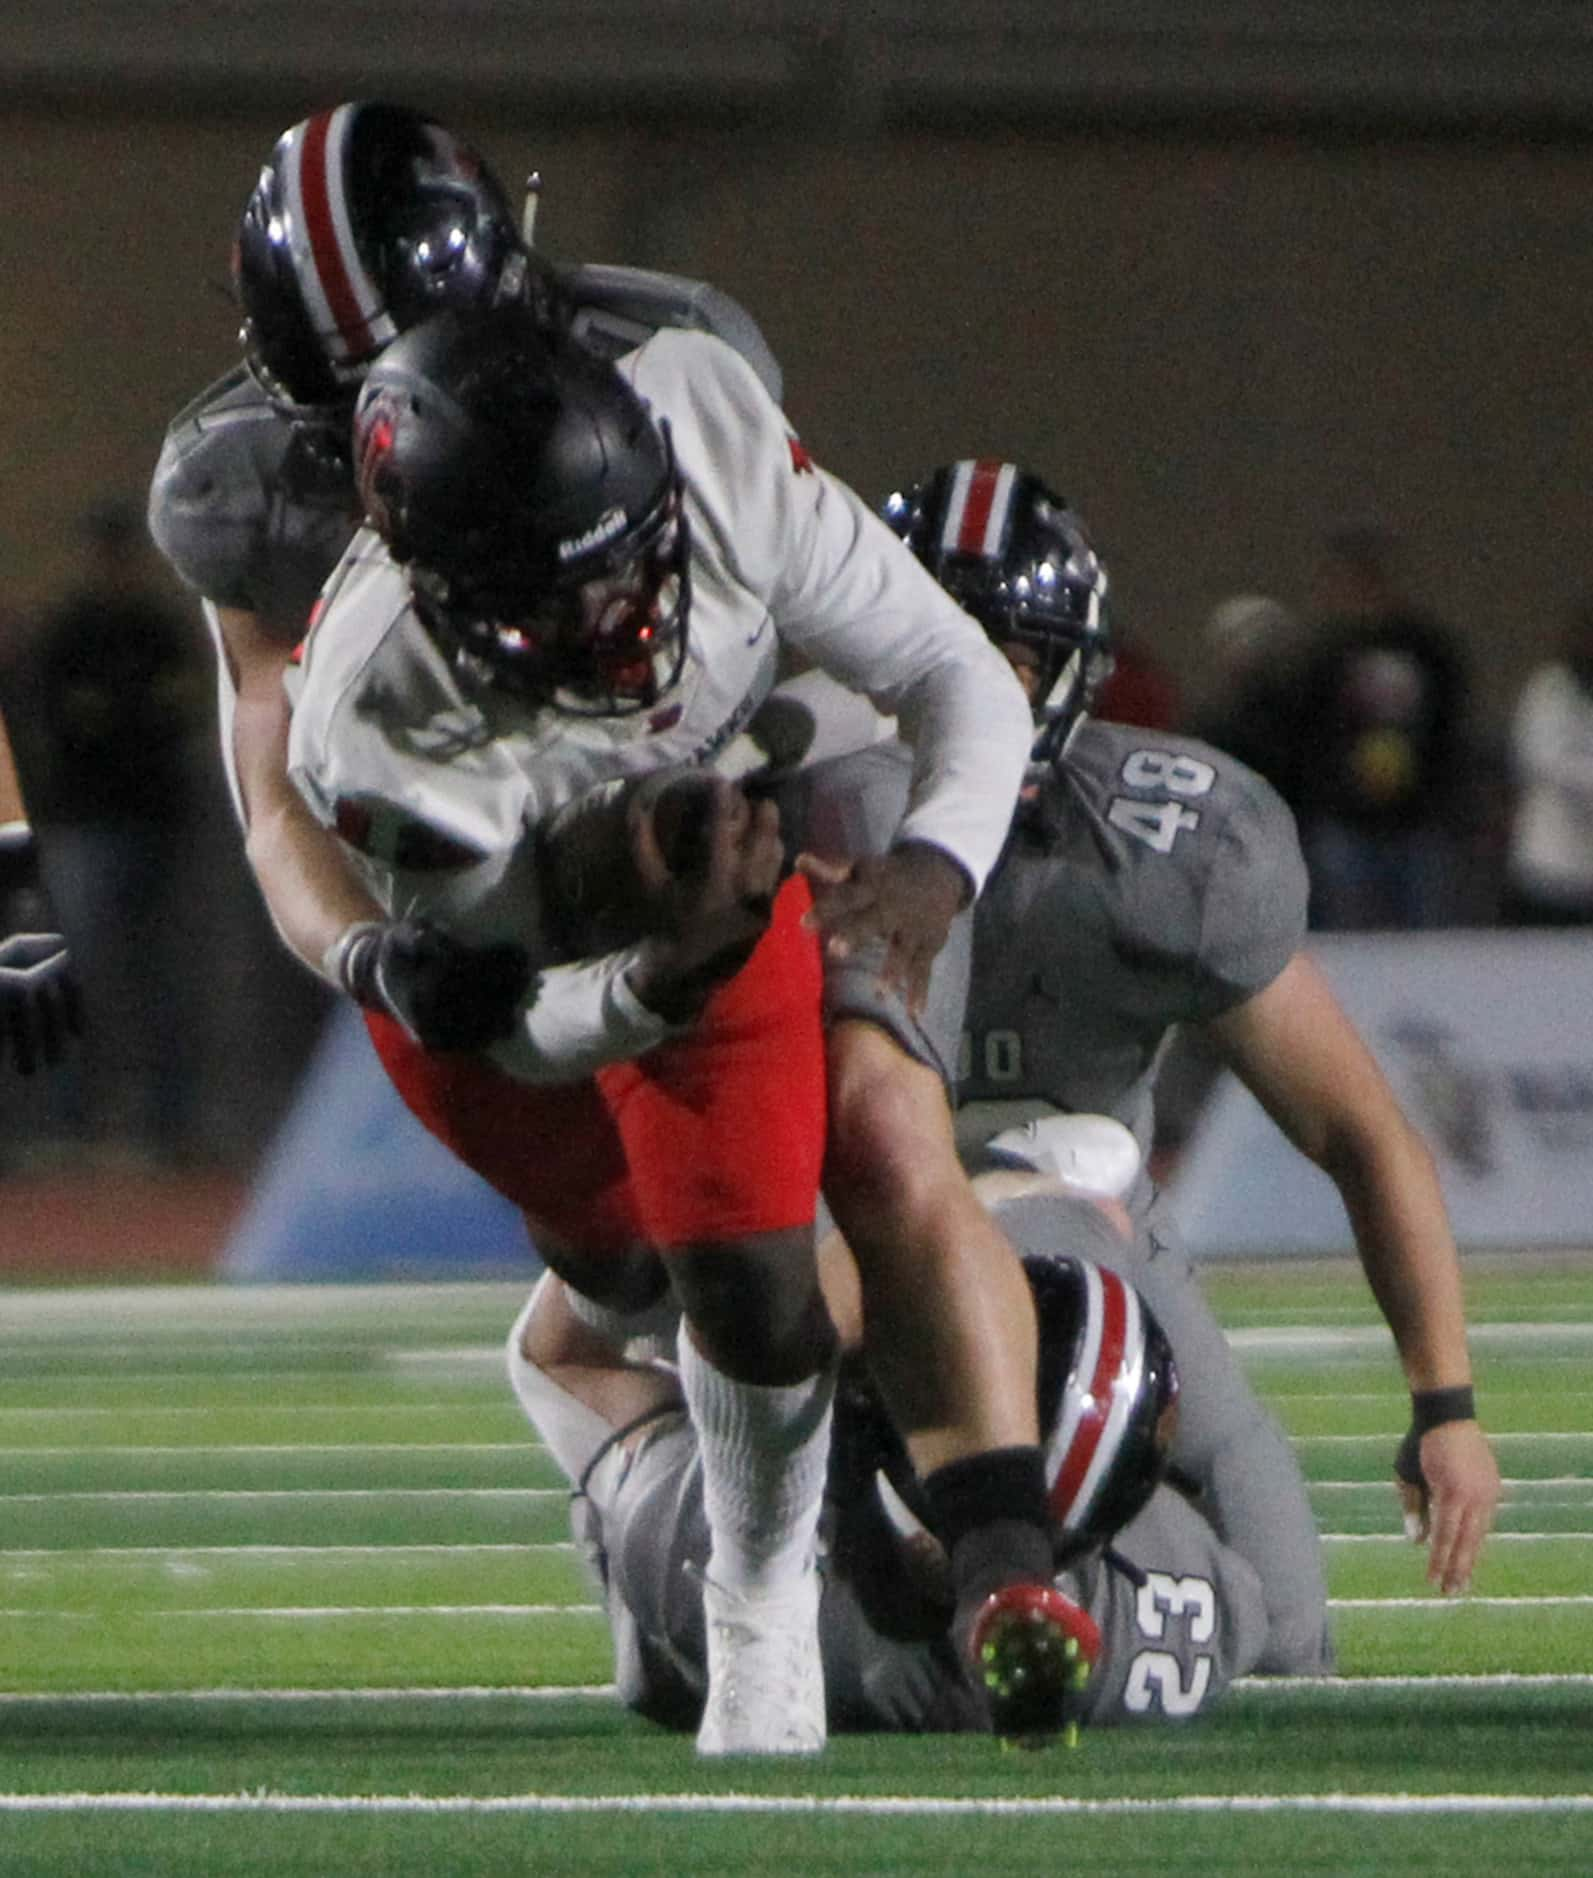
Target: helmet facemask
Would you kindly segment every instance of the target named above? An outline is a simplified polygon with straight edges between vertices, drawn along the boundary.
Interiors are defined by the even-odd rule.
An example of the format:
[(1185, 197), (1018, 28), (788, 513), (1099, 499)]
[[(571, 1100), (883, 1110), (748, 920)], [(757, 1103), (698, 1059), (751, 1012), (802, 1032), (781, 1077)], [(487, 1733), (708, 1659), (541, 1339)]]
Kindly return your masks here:
[(534, 597), (503, 568), (490, 569), (480, 581), (451, 582), (420, 566), (411, 569), (411, 583), (424, 624), (452, 643), (464, 663), (482, 679), (526, 701), (571, 716), (627, 716), (655, 708), (678, 681), (685, 662), (690, 601), (690, 537), (677, 482), (672, 478), (656, 516), (626, 537), (629, 551), (585, 559), (579, 577), (541, 584)]

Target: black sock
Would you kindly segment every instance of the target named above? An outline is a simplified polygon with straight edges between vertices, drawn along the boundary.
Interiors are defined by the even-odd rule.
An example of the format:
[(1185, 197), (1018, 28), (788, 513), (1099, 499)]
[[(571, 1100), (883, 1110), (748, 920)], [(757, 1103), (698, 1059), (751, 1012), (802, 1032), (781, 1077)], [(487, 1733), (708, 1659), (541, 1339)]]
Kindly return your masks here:
[(1050, 1582), (1053, 1571), (1053, 1551), (1043, 1458), (1038, 1447), (1022, 1446), (993, 1450), (946, 1464), (925, 1478), (924, 1487), (936, 1531), (949, 1555), (953, 1588), (958, 1604), (964, 1607), (1006, 1584), (1021, 1581)]

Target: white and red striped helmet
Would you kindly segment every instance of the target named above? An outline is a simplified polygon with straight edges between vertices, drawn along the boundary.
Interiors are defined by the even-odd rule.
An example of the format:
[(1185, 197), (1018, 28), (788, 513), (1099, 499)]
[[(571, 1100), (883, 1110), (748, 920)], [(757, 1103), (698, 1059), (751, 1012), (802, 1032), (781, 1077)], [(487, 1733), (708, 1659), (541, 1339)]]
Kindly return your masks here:
[(233, 274), (243, 316), (240, 336), (249, 368), (276, 403), (297, 413), (327, 408), (345, 414), (369, 364), (399, 333), (433, 312), (488, 307), (506, 299), (529, 301), (553, 317), (558, 306), (550, 269), (526, 250), (503, 188), (478, 154), (441, 125), (403, 106), (352, 100), (307, 118), (280, 137), (245, 208), (234, 247)]
[(1107, 571), (1091, 544), (1083, 520), (1034, 473), (1006, 460), (964, 459), (936, 469), (919, 482), (888, 497), (882, 515), (939, 582), (996, 642), (1024, 646), (1038, 659), (1038, 683), (1034, 693), (1044, 755), (1058, 751), (1111, 664)]
[(1039, 1319), (1039, 1408), (1051, 1513), (1069, 1554), (1105, 1543), (1142, 1508), (1162, 1476), (1176, 1420), (1179, 1383), (1168, 1339), (1138, 1291), (1112, 1270), (1085, 1259), (1028, 1255), (1024, 1260)]

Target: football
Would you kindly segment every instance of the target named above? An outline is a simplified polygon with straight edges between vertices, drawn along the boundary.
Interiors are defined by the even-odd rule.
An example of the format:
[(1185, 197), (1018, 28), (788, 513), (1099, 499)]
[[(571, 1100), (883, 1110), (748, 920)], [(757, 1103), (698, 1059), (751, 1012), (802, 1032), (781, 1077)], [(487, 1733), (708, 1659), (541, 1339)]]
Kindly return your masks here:
[(706, 869), (715, 779), (711, 773), (694, 770), (665, 776), (651, 800), (655, 832), (663, 858), (672, 875), (684, 879), (701, 873)]
[(654, 928), (657, 914), (639, 880), (631, 850), (629, 818), (637, 807), (650, 807), (662, 856), (672, 875), (686, 879), (706, 867), (714, 776), (702, 770), (670, 770), (635, 781), (604, 784), (561, 809), (541, 834), (540, 854), (544, 899), (551, 930), (570, 957), (592, 956), (630, 944)]

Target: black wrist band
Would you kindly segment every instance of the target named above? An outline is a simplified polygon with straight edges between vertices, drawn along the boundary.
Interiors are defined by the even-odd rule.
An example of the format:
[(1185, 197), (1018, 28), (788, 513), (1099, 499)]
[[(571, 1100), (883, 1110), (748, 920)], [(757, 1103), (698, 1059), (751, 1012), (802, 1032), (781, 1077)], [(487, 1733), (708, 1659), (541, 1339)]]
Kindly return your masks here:
[(1447, 1423), (1475, 1419), (1474, 1389), (1470, 1384), (1443, 1388), (1415, 1391), (1411, 1394), (1412, 1426), (1418, 1436)]

